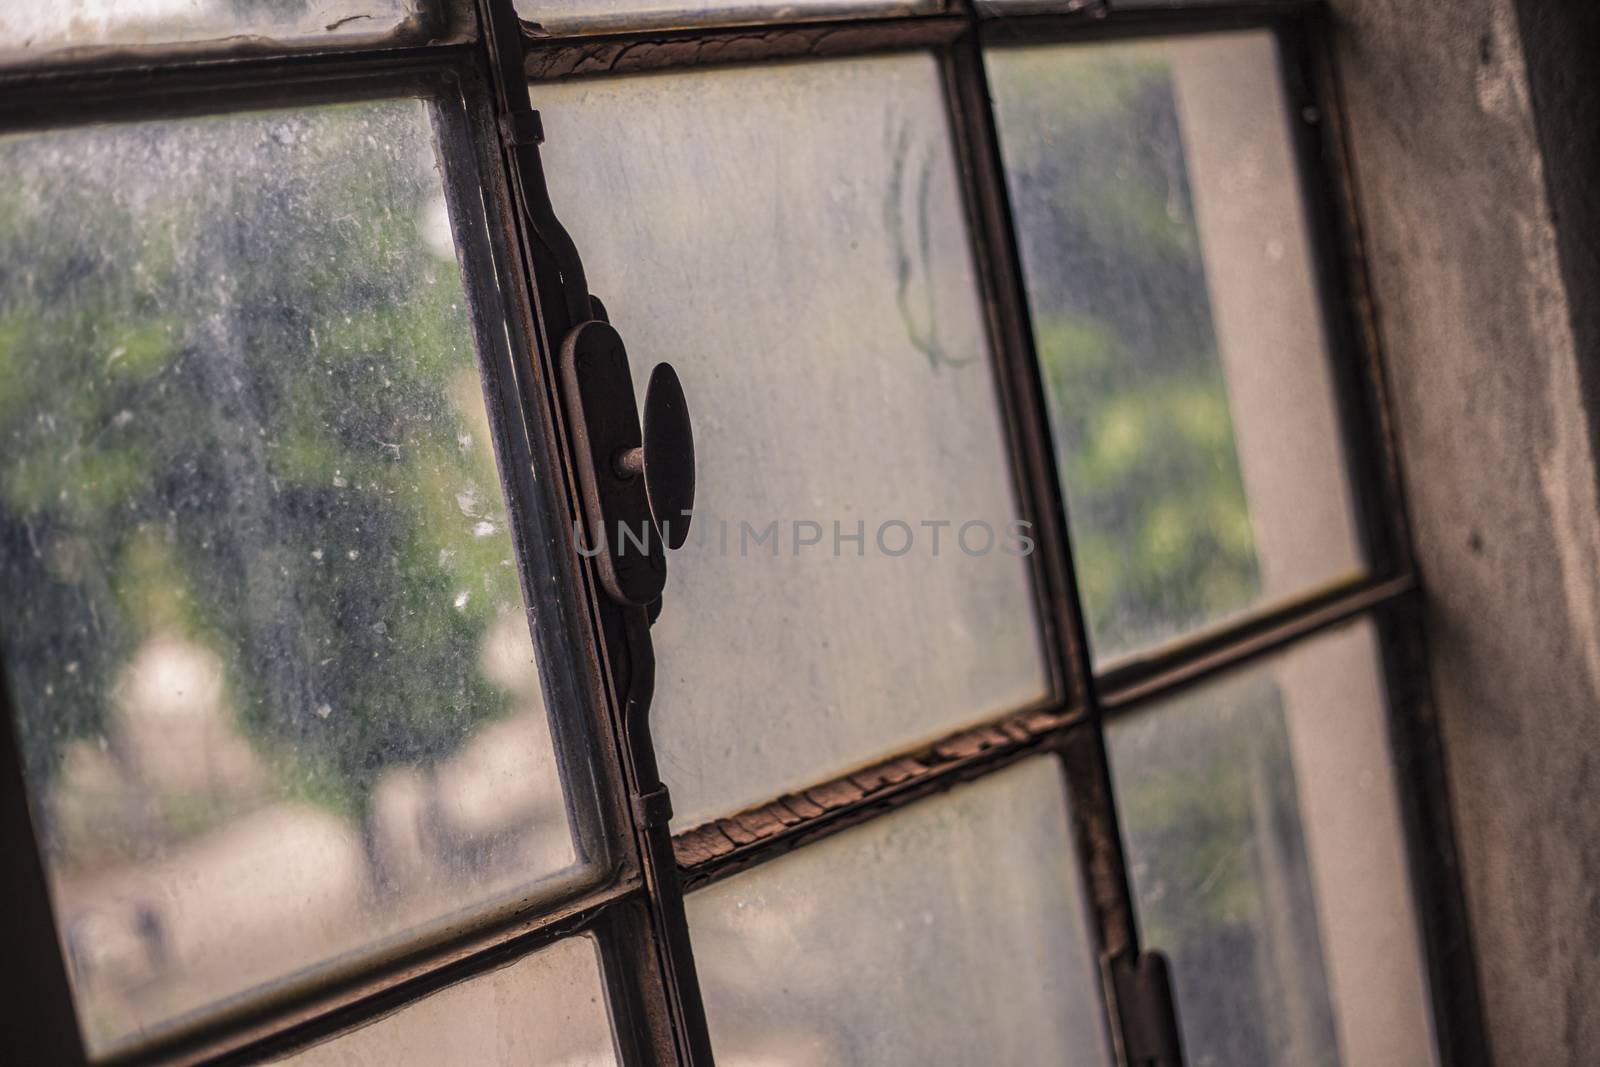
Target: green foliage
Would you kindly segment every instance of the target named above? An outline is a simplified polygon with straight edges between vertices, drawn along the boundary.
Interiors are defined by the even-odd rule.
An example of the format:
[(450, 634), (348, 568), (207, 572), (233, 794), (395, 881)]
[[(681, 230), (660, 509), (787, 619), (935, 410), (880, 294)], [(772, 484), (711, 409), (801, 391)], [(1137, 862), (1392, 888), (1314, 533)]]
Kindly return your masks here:
[(1078, 54), (1065, 63), (1057, 52), (1019, 53), (1002, 82), (1002, 124), (1032, 296), (1037, 346), (1049, 399), (1091, 634), (1100, 657), (1135, 650), (1248, 605), (1259, 588), (1253, 539), (1216, 343), (1170, 77), (1158, 47), (1129, 46)]
[(447, 756), (481, 720), (502, 713), (504, 698), (483, 680), (476, 661), (496, 604), (520, 602), (456, 265), (428, 248), (420, 222), (439, 191), (421, 104), (402, 102), (61, 132), (0, 142), (0, 166), (17, 178), (0, 189), (0, 566), (14, 610), (4, 638), (32, 772), (46, 781), (66, 740), (105, 731), (124, 666), (142, 641), (169, 634), (206, 645), (222, 658), (233, 713), (280, 774), (282, 788), (343, 809), (359, 809), (379, 769)]
[[(1186, 169), (1176, 101), (1164, 44), (1007, 52), (997, 86), (1011, 192), (1028, 276), (1036, 342), (1066, 497), (1080, 589), (1096, 655), (1103, 659), (1141, 650), (1247, 607), (1260, 595), (1257, 559)], [(1173, 955), (1185, 1004), (1195, 1016), (1189, 1052), (1195, 1061), (1247, 1065), (1306, 1060), (1296, 1050), (1335, 1050), (1321, 962), (1299, 828), (1298, 805), (1280, 698), (1269, 674), (1191, 695), (1182, 705), (1125, 726), (1116, 748), (1121, 821), (1128, 835), (1145, 941)], [(1283, 922), (1286, 900), (1301, 909)]]

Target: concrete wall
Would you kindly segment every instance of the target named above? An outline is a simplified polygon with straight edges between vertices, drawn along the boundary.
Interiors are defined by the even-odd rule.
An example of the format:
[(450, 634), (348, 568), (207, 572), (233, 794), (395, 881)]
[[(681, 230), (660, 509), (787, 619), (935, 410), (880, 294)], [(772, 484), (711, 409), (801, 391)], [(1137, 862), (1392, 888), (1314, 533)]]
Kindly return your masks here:
[[(1577, 342), (1592, 334), (1594, 287), (1581, 271), (1590, 231), (1558, 222), (1561, 199), (1580, 205), (1571, 171), (1548, 172), (1539, 152), (1541, 128), (1513, 0), (1333, 0), (1356, 175), (1419, 560), (1427, 590), (1433, 689), (1441, 725), (1492, 1059), (1501, 1066), (1591, 1064), (1600, 1040), (1600, 530), (1594, 434), (1584, 398), (1596, 355)], [(1568, 63), (1581, 84), (1583, 53), (1544, 39), (1533, 85), (1573, 88), (1543, 64)], [(1565, 168), (1583, 152), (1551, 153), (1551, 166)], [(1541, 91), (1547, 111), (1562, 109), (1559, 92)], [(1546, 118), (1547, 136), (1563, 124)]]

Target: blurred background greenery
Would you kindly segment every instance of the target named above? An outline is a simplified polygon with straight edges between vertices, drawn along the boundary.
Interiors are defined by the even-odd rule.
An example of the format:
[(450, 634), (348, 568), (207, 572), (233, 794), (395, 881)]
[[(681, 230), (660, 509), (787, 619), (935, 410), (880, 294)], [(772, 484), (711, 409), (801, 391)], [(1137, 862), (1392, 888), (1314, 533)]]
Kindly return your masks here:
[(47, 783), (64, 740), (103, 732), (118, 671), (139, 643), (158, 633), (204, 644), (223, 657), (230, 702), (256, 742), (275, 755), (287, 786), (358, 812), (379, 767), (448, 754), (480, 720), (503, 712), (505, 700), (480, 676), (477, 647), (498, 606), (520, 601), (456, 263), (421, 228), (447, 228), (420, 103), (402, 103), (103, 128), (0, 141), (0, 160), (13, 179), (0, 192), (0, 563), (13, 606), (5, 640), (34, 780)]
[[(140, 651), (178, 641), (220, 663), (223, 714), (250, 744), (272, 795), (307, 800), (366, 828), (375, 787), (385, 769), (437, 764), (512, 704), (482, 661), (493, 628), (507, 617), (525, 626), (467, 321), (422, 105), (400, 102), (16, 136), (0, 143), (0, 388), (0, 575), (9, 601), (0, 635), (35, 796), (49, 796), (75, 742), (117, 754)], [(1129, 45), (1061, 60), (1059, 52), (1017, 57), (995, 81), (1039, 347), (1089, 623), (1099, 657), (1134, 650), (1247, 606), (1259, 592), (1258, 567), (1208, 301), (1170, 75), (1159, 51)], [(1159, 717), (1161, 739), (1127, 749), (1158, 773), (1123, 775), (1121, 799), (1147, 941), (1173, 955), (1195, 1064), (1337, 1063), (1278, 689), (1262, 677), (1195, 697), (1212, 712)], [(146, 791), (148, 805), (74, 843), (45, 803), (37, 808), (48, 852), (65, 865), (136, 860), (223, 823), (255, 799), (213, 787)]]
[[(1206, 283), (1206, 268), (1185, 159), (1182, 130), (1169, 53), (1161, 42), (1005, 51), (990, 54), (992, 84), (1085, 614), (1097, 662), (1136, 652), (1250, 607), (1261, 594), (1259, 565)], [(1109, 740), (1144, 939), (1173, 957), (1189, 1062), (1201, 1065), (1337, 1064), (1339, 1060), (1280, 692), (1270, 671), (1196, 692), (1175, 706), (1145, 712), (1111, 727)]]

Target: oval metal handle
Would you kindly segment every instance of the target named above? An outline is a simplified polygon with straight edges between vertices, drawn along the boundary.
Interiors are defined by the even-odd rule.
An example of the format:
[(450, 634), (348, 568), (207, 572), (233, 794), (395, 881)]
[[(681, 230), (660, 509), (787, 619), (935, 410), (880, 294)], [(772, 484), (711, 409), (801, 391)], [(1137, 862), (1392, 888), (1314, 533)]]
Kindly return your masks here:
[(642, 421), (642, 446), (624, 450), (615, 458), (614, 467), (619, 476), (626, 478), (642, 475), (652, 519), (666, 546), (676, 550), (686, 542), (695, 495), (696, 479), (693, 431), (686, 398), (676, 371), (669, 363), (662, 362), (653, 369), (647, 386)]
[(596, 561), (602, 586), (617, 601), (642, 607), (659, 601), (666, 579), (665, 548), (678, 548), (685, 542), (695, 493), (694, 447), (686, 400), (675, 370), (665, 363), (654, 368), (646, 391), (644, 418), (640, 418), (625, 346), (616, 330), (599, 318), (576, 325), (563, 342), (560, 363), (564, 400), (574, 439), (576, 467), (584, 501), (587, 535), (579, 550)]

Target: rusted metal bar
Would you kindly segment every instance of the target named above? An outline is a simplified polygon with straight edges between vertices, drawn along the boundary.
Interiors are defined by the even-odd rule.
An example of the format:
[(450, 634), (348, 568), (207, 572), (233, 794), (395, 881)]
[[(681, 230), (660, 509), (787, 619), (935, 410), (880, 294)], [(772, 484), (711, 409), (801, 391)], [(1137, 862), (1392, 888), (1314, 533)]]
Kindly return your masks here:
[(940, 47), (967, 30), (968, 20), (958, 16), (921, 17), (758, 27), (749, 26), (565, 39), (527, 38), (526, 74), (535, 81), (622, 74), (780, 60), (799, 60)]
[(900, 807), (916, 799), (1001, 768), (1054, 742), (1065, 729), (1084, 723), (1084, 716), (1062, 710), (1030, 712), (1008, 717), (991, 724), (958, 732), (937, 742), (676, 835), (673, 846), (686, 888), (694, 889)]

